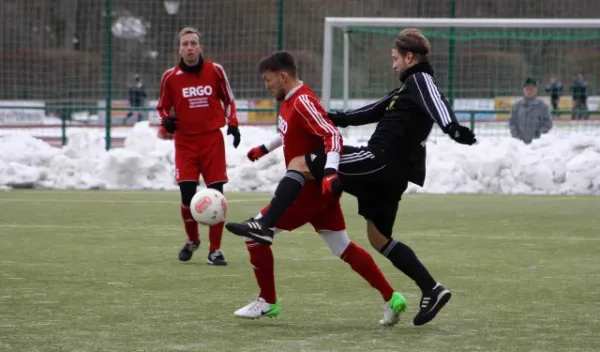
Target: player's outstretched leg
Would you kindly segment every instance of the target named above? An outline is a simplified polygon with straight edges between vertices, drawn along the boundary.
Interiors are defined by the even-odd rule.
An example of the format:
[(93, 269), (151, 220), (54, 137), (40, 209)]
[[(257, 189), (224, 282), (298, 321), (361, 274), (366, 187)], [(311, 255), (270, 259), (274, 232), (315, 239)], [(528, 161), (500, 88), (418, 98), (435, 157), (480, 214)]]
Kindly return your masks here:
[(184, 225), (185, 231), (187, 235), (188, 239), (179, 253), (179, 261), (188, 261), (192, 258), (193, 254), (200, 246), (198, 224), (194, 219), (191, 213), (190, 208), (191, 199), (192, 199), (197, 189), (197, 183), (190, 181), (184, 181), (179, 183), (181, 198), (181, 215)]
[(365, 250), (361, 247), (350, 241), (346, 231), (332, 231), (324, 230), (319, 232), (329, 247), (333, 254), (339, 257), (344, 261), (349, 264), (352, 269), (362, 277), (374, 288), (379, 291), (384, 301), (384, 308), (383, 319), (378, 322), (385, 326), (392, 326), (398, 323), (400, 319), (400, 314), (406, 310), (407, 306), (406, 300), (399, 292), (395, 292), (375, 262), (372, 256)]
[[(221, 249), (221, 242), (223, 233), (224, 223), (218, 223), (220, 224), (213, 225), (209, 227), (209, 251), (207, 259), (207, 264), (212, 265), (223, 266), (227, 265), (224, 255)], [(223, 194), (224, 194), (223, 189), (224, 183), (222, 182), (210, 183), (207, 187), (217, 190)]]
[(389, 230), (389, 235), (385, 237), (370, 219), (367, 223), (367, 227), (369, 239), (374, 248), (391, 261), (394, 266), (408, 276), (418, 285), (422, 292), (422, 297), (420, 301), (420, 309), (413, 320), (413, 324), (418, 326), (423, 325), (434, 319), (439, 312), (451, 298), (451, 293), (440, 284), (434, 280), (429, 272), (418, 258), (412, 249), (403, 243), (395, 240), (391, 236), (391, 227)]
[(235, 316), (242, 318), (253, 319), (257, 319), (264, 316), (273, 317), (277, 316), (280, 311), (280, 305), (277, 299), (275, 287), (274, 270), (274, 262), (273, 253), (270, 247), (262, 245), (250, 239), (246, 239), (246, 246), (248, 250), (250, 258), (250, 262), (253, 268), (255, 277), (260, 290), (258, 297), (247, 305), (234, 312)]
[(225, 225), (226, 229), (236, 235), (253, 239), (257, 242), (264, 245), (272, 245), (274, 235), (273, 228), (277, 222), (283, 215), (287, 209), (299, 195), (304, 185), (306, 179), (303, 173), (295, 170), (288, 170), (285, 176), (280, 182), (270, 203), (268, 210), (261, 219), (256, 220), (252, 219), (244, 222), (236, 223), (230, 222)]

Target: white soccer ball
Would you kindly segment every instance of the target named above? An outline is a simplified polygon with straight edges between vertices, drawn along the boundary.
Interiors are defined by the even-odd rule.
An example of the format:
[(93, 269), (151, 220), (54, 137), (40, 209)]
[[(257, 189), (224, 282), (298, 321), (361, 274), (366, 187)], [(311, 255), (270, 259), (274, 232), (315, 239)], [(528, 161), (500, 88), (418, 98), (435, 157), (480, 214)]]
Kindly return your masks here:
[(190, 206), (191, 213), (196, 222), (208, 226), (214, 225), (225, 221), (227, 210), (227, 201), (222, 193), (213, 189), (207, 188), (197, 192), (192, 198)]

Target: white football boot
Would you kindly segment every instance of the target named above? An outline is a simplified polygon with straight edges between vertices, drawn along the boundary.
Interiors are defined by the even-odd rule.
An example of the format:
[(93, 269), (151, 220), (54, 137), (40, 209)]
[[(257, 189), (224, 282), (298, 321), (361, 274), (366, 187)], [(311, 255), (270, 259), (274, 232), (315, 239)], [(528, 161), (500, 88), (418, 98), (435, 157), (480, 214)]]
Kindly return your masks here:
[(266, 316), (272, 318), (278, 316), (280, 311), (280, 306), (279, 301), (273, 304), (267, 303), (262, 297), (258, 297), (257, 299), (251, 302), (247, 305), (241, 308), (234, 312), (234, 315), (241, 318), (250, 319), (257, 319), (261, 317)]

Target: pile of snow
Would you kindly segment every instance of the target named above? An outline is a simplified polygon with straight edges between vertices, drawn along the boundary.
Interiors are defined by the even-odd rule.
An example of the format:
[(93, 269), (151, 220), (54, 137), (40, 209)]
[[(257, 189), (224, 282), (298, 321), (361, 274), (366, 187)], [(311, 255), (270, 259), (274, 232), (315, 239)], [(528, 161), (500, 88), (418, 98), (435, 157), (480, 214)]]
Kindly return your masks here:
[[(529, 145), (510, 138), (482, 139), (479, 144), (470, 147), (457, 144), (443, 136), (428, 145), (427, 180), (423, 188), (411, 184), (408, 192), (446, 193), (556, 194), (600, 194), (600, 137), (574, 135), (568, 137), (547, 135)], [(68, 137), (69, 144), (61, 149), (54, 148), (42, 141), (23, 133), (0, 138), (0, 188), (13, 187), (30, 187), (64, 189), (177, 189), (174, 179), (174, 142), (156, 139), (156, 130), (143, 121), (132, 128), (126, 138), (124, 148), (104, 151), (104, 134), (99, 131), (72, 130)], [(272, 139), (275, 132), (274, 127), (258, 127), (242, 126), (242, 144), (236, 149), (232, 148), (232, 136), (226, 136), (228, 174), (230, 181), (226, 187), (227, 191), (273, 191), (285, 171), (281, 149), (254, 163), (246, 160), (246, 153), (250, 148)], [(353, 137), (345, 140), (346, 144), (357, 144)]]
[(437, 144), (428, 144), (427, 179), (423, 188), (411, 185), (408, 192), (448, 193), (535, 194), (590, 195), (600, 195), (600, 138), (591, 136), (571, 135), (567, 138), (544, 134), (541, 139), (534, 141), (530, 146), (512, 138), (483, 139), (477, 145), (469, 147), (457, 144), (446, 138), (441, 138)]

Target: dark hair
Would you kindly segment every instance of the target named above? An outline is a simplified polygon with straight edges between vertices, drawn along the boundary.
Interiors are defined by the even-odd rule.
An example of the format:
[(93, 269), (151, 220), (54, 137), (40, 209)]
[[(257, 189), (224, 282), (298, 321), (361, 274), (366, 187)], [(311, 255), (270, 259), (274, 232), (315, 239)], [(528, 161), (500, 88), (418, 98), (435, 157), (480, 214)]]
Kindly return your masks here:
[(258, 64), (258, 69), (261, 74), (267, 71), (277, 72), (282, 71), (286, 72), (292, 76), (296, 78), (297, 70), (295, 60), (292, 55), (285, 51), (277, 51), (272, 54), (261, 59)]
[(431, 47), (429, 41), (418, 28), (406, 28), (399, 33), (395, 38), (394, 47), (398, 52), (404, 56), (407, 52), (411, 52), (416, 55), (419, 61), (423, 61), (427, 60), (427, 56), (430, 51)]

